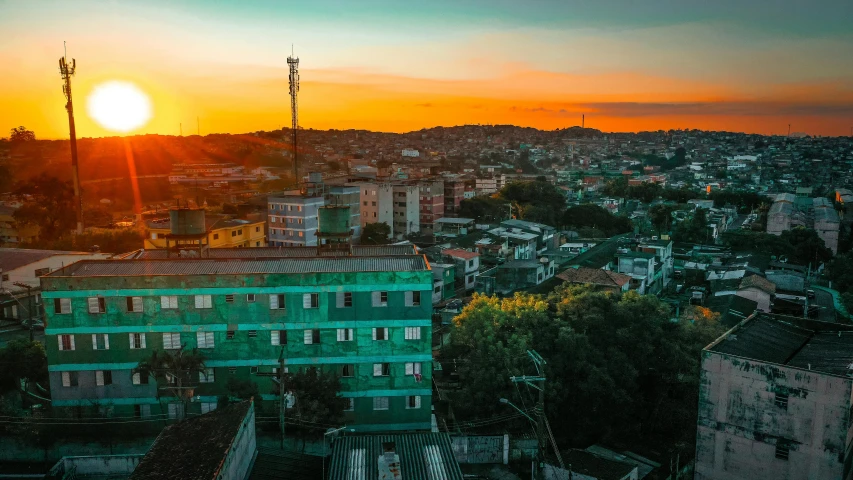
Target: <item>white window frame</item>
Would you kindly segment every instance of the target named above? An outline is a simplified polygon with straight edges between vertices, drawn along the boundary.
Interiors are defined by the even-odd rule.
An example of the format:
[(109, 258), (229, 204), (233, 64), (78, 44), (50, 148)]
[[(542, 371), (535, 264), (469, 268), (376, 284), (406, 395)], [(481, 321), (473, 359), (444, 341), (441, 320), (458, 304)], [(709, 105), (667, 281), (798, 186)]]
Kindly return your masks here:
[[(181, 349), (181, 342), (180, 333), (176, 332), (163, 332), (163, 350), (174, 350)], [(177, 338), (177, 344), (175, 341)]]
[(105, 298), (100, 296), (94, 297), (87, 297), (88, 314), (101, 314), (106, 313), (106, 303)]
[(315, 330), (318, 331), (318, 338), (319, 336), (319, 329), (305, 329), (304, 332), (303, 341), (304, 339), (304, 344), (307, 345), (319, 344), (322, 342), (319, 342), (319, 341), (315, 343), (313, 337), (313, 333)]
[[(78, 386), (73, 384), (72, 384), (71, 380), (72, 374), (76, 375), (77, 372), (64, 371), (62, 372), (61, 373), (61, 378), (62, 386), (65, 387), (71, 387)], [(75, 378), (75, 380), (80, 381)]]
[(421, 340), (421, 333), (422, 327), (405, 327), (405, 333), (404, 340)]
[(246, 302), (249, 303), (254, 303), (256, 300), (256, 295), (254, 294), (246, 294)]
[[(353, 301), (352, 292), (336, 292), (336, 308), (351, 308), (353, 305)], [(349, 305), (346, 305), (348, 298), (349, 300)]]
[[(373, 377), (391, 377), (391, 364), (387, 362), (381, 363), (373, 363)], [(388, 373), (383, 373), (386, 365), (387, 367)]]
[[(271, 345), (275, 346), (286, 345), (287, 343), (287, 337), (286, 330), (271, 330)], [(284, 333), (284, 343), (281, 342), (282, 337), (282, 333)]]
[(199, 383), (215, 383), (215, 372), (214, 368), (210, 367), (206, 367), (204, 372), (199, 372)]
[(286, 306), (285, 295), (283, 294), (269, 294), (270, 306), (270, 310), (285, 310)]
[(422, 371), (422, 364), (419, 362), (410, 362), (405, 364), (405, 375), (408, 376), (420, 375)]
[(197, 331), (197, 344), (199, 349), (215, 348), (215, 337), (214, 332), (210, 331)]
[[(372, 294), (372, 307), (388, 307), (388, 291), (373, 291)], [(382, 301), (382, 296), (383, 292), (385, 295), (385, 302)]]
[(135, 385), (147, 385), (147, 383), (143, 383), (142, 380), (142, 374), (138, 372), (136, 372), (132, 374), (132, 384)]
[[(129, 347), (131, 350), (140, 349), (146, 349), (146, 333), (129, 333)], [(139, 342), (136, 342), (136, 336), (138, 336)]]
[(389, 410), (390, 404), (390, 397), (385, 396), (383, 397), (373, 397), (373, 411), (382, 411)]
[[(75, 335), (71, 334), (62, 334), (57, 336), (58, 343), (58, 347), (60, 351), (73, 351), (76, 349), (75, 342)], [(69, 337), (69, 348), (64, 348), (63, 341), (65, 337)]]
[(212, 309), (212, 295), (195, 295), (195, 309)]
[(218, 405), (217, 402), (200, 402), (201, 408), (201, 414), (209, 413), (210, 412), (216, 410)]
[(173, 402), (168, 404), (168, 419), (177, 419), (183, 417), (183, 404), (177, 402)]
[(161, 296), (161, 310), (172, 309), (178, 309), (178, 295), (169, 295), (167, 296)]
[[(419, 409), (422, 407), (422, 403), (421, 396), (417, 395), (413, 396), (406, 396), (405, 400), (406, 404), (406, 409)], [(411, 400), (413, 399), (414, 401), (414, 406), (411, 405)]]
[[(408, 307), (421, 306), (422, 296), (420, 291), (405, 291), (405, 306)], [(417, 299), (415, 299), (416, 293), (417, 295)]]
[[(385, 341), (389, 340), (389, 331), (388, 327), (374, 327), (372, 330), (373, 336), (373, 340), (380, 341)], [(382, 330), (382, 338), (379, 338), (378, 332)]]
[(127, 311), (130, 313), (142, 313), (144, 310), (144, 305), (142, 297), (138, 296), (132, 296), (126, 298), (130, 298), (130, 302), (129, 306), (132, 307)]
[(304, 293), (303, 296), (303, 309), (315, 309), (319, 308), (319, 293)]
[[(104, 386), (112, 384), (112, 376), (111, 371), (99, 370), (95, 370), (95, 380), (96, 386)], [(110, 383), (105, 383), (105, 372), (110, 372)]]
[[(108, 334), (92, 334), (92, 346), (93, 350), (109, 350), (109, 338)], [(104, 348), (99, 348), (99, 335), (101, 340), (100, 345)]]
[(352, 328), (338, 328), (337, 331), (337, 342), (346, 342), (353, 341), (354, 337), (354, 333)]

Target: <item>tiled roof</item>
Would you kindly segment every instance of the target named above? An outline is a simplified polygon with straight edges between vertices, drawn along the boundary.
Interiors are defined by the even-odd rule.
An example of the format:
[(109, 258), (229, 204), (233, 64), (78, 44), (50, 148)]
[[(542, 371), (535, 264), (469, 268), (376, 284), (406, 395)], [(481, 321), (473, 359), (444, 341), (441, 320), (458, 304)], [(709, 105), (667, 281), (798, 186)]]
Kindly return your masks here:
[(168, 426), (158, 436), (147, 453), (131, 475), (129, 480), (215, 480), (220, 473), (221, 464), (225, 459), (239, 430), (252, 405), (251, 401), (245, 401), (221, 409)]
[(424, 256), (410, 255), (406, 256), (360, 257), (299, 258), (257, 259), (182, 259), (81, 261), (47, 275), (53, 277), (134, 276), (200, 275), (320, 273), (345, 272), (389, 272), (430, 270)]
[(453, 453), (448, 435), (441, 433), (425, 433), (421, 434), (345, 436), (335, 441), (328, 480), (379, 480), (378, 459), (383, 453), (383, 443), (393, 442), (395, 453), (399, 456), (401, 479), (426, 479), (463, 480), (463, 475)]
[(441, 254), (463, 259), (468, 260), (479, 257), (478, 253), (460, 249), (446, 249), (441, 251)]
[(556, 276), (559, 278), (570, 283), (585, 284), (589, 284), (608, 287), (615, 287), (620, 288), (626, 284), (631, 280), (630, 276), (606, 270), (583, 267), (576, 268), (570, 268)]
[(56, 255), (67, 255), (71, 254), (82, 255), (89, 255), (84, 252), (49, 250), (26, 249), (8, 248), (0, 248), (0, 268), (4, 273)]
[(772, 282), (768, 280), (763, 277), (756, 275), (751, 275), (743, 279), (740, 284), (740, 289), (752, 288), (756, 288), (770, 294), (776, 293), (776, 285)]

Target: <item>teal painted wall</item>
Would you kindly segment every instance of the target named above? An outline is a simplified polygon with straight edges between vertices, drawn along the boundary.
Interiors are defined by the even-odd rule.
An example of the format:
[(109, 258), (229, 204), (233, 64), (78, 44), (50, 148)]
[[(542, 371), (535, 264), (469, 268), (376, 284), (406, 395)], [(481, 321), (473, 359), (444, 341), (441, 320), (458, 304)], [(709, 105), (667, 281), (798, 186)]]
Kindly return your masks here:
[[(196, 331), (213, 332), (215, 347), (200, 350), (207, 358), (206, 365), (215, 369), (215, 381), (198, 385), (196, 395), (215, 399), (225, 393), (229, 376), (255, 381), (262, 395), (272, 395), (276, 390), (269, 375), (283, 348), (286, 363), (291, 369), (312, 364), (339, 374), (343, 364), (354, 364), (355, 376), (341, 379), (343, 396), (355, 398), (355, 412), (347, 412), (348, 422), (363, 431), (416, 427), (429, 429), (431, 398), (431, 271), (366, 273), (185, 277), (187, 276), (44, 278), (43, 287), (46, 304), (46, 344), (53, 397), (57, 405), (114, 404), (131, 415), (135, 404), (158, 404), (152, 387), (130, 384), (130, 368), (163, 347), (162, 332), (180, 332), (181, 342), (189, 348), (198, 347)], [(95, 387), (93, 370), (112, 370), (114, 385)], [(106, 313), (89, 314), (87, 302), (89, 296), (105, 297)], [(80, 383), (77, 387), (61, 387), (62, 371), (79, 371)], [(59, 351), (57, 336), (63, 334), (74, 334), (75, 351)], [(56, 314), (52, 298), (71, 298), (71, 314)], [(146, 333), (146, 349), (130, 349), (128, 333)], [(421, 362), (422, 382), (405, 375), (405, 362)], [(280, 291), (287, 297), (285, 310), (271, 310), (269, 296)], [(91, 334), (109, 335), (109, 350), (93, 350)], [(352, 307), (337, 308), (335, 296), (338, 291), (352, 292)], [(178, 295), (179, 309), (161, 309), (160, 295)], [(126, 297), (143, 296), (143, 312), (128, 312)], [(319, 308), (303, 308), (303, 292), (319, 293)], [(304, 345), (303, 330), (320, 329), (320, 344)], [(284, 346), (271, 345), (272, 331), (287, 330), (289, 342)], [(211, 294), (212, 306), (208, 309), (195, 309), (195, 294)], [(373, 307), (371, 291), (388, 291), (386, 307)], [(391, 376), (373, 377), (373, 363), (390, 363)], [(406, 291), (421, 291), (420, 306), (405, 306)], [(375, 396), (389, 396), (390, 410), (372, 410)], [(337, 342), (337, 328), (353, 328), (352, 341)], [(406, 409), (406, 395), (421, 395), (421, 408)], [(405, 340), (405, 327), (420, 327), (421, 340)], [(373, 341), (373, 328), (389, 328), (389, 340)], [(255, 293), (255, 302), (247, 301), (246, 293)], [(226, 302), (226, 295), (234, 294), (233, 302)], [(227, 339), (229, 329), (235, 332), (232, 339)]]

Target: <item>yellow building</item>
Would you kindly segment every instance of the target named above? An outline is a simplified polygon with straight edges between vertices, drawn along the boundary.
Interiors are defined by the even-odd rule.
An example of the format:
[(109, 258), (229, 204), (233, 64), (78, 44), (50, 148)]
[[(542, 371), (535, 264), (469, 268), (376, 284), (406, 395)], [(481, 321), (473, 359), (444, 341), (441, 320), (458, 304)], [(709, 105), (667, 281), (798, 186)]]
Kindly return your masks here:
[[(231, 219), (221, 216), (210, 215), (205, 217), (207, 235), (205, 243), (212, 248), (233, 248), (266, 247), (265, 220), (251, 220)], [(151, 220), (147, 222), (148, 234), (144, 242), (144, 249), (165, 249), (167, 244), (167, 236), (171, 231), (170, 219)]]

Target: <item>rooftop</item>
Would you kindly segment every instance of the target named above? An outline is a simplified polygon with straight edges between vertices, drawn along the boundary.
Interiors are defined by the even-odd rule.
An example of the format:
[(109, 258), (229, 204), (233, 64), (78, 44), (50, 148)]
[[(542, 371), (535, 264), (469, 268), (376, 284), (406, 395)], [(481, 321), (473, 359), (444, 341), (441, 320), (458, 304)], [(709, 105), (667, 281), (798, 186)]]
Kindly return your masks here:
[(91, 255), (91, 253), (75, 251), (43, 250), (33, 249), (4, 248), (0, 248), (0, 270), (7, 272), (36, 262), (56, 255)]
[(161, 479), (178, 480), (197, 480), (216, 479), (219, 474), (219, 470), (252, 405), (251, 401), (244, 401), (221, 409), (168, 426), (158, 436), (131, 476), (129, 480), (157, 480)]
[[(211, 248), (207, 250), (204, 258), (224, 259), (229, 258), (261, 259), (276, 258), (305, 258), (325, 256), (329, 253), (333, 253), (336, 257), (340, 252), (326, 252), (315, 246), (305, 247), (263, 247), (241, 248)], [(417, 255), (414, 245), (361, 245), (352, 247), (351, 254), (355, 257)], [(142, 249), (122, 255), (122, 259), (168, 259), (168, 252), (162, 249), (150, 250)]]
[(607, 270), (583, 267), (577, 268), (570, 268), (556, 276), (559, 278), (570, 283), (587, 284), (609, 287), (615, 287), (620, 288), (630, 281), (631, 277), (626, 275)]
[(815, 321), (807, 321), (793, 317), (788, 317), (765, 314), (755, 314), (704, 349), (713, 352), (727, 354), (769, 363), (819, 372), (830, 375), (848, 377), (853, 376), (853, 371), (850, 367), (853, 362), (853, 327), (849, 326)]
[(332, 480), (379, 480), (378, 459), (383, 453), (383, 443), (394, 443), (394, 451), (399, 456), (401, 479), (426, 479), (463, 480), (463, 475), (452, 450), (449, 437), (445, 434), (437, 433), (386, 435), (344, 436), (335, 441), (328, 478)]
[(299, 258), (238, 259), (194, 258), (143, 260), (86, 260), (80, 261), (51, 273), (47, 277), (146, 276), (195, 275), (271, 274), (363, 272), (428, 271), (430, 268), (424, 257), (415, 255), (406, 256)]
[(550, 230), (555, 230), (555, 228), (551, 226), (539, 223), (526, 221), (515, 219), (501, 221), (501, 225), (506, 226), (514, 227), (542, 232)]
[(741, 289), (752, 288), (756, 288), (770, 294), (776, 293), (776, 285), (772, 282), (758, 275), (752, 275), (747, 277), (746, 277), (741, 281), (740, 286)]
[(457, 218), (443, 217), (434, 221), (436, 223), (447, 224), (453, 224), (464, 225), (472, 223), (476, 220), (467, 218)]
[(441, 251), (441, 254), (454, 257), (463, 259), (468, 260), (479, 257), (479, 253), (460, 249), (446, 249)]

